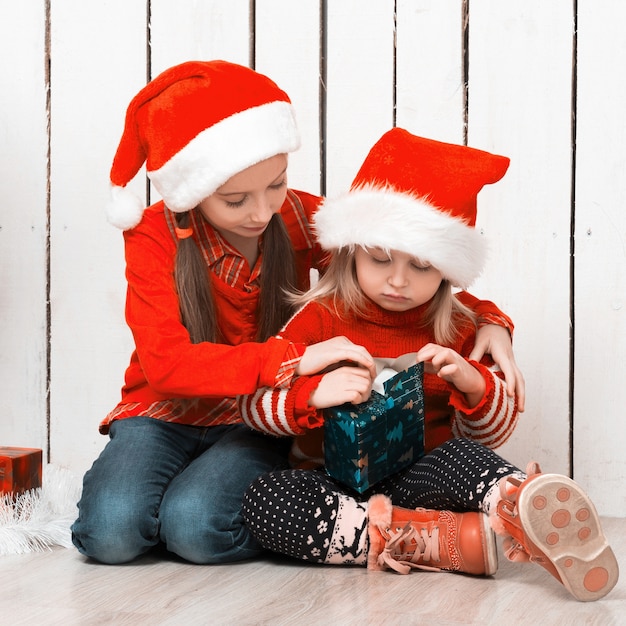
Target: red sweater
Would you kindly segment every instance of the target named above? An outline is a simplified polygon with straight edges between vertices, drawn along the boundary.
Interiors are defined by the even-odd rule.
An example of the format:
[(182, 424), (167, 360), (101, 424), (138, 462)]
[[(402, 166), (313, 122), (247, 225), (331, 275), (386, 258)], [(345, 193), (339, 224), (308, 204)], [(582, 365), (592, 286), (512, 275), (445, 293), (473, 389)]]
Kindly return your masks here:
[[(505, 382), (489, 367), (493, 363), (485, 357), (482, 363), (470, 362), (485, 377), (486, 391), (481, 403), (472, 408), (467, 406), (464, 395), (458, 392), (452, 385), (432, 374), (424, 374), (425, 415), (425, 448), (428, 452), (453, 436), (470, 437), (490, 447), (496, 447), (506, 441), (514, 429), (517, 418), (517, 407), (515, 402), (506, 396)], [(436, 343), (432, 330), (421, 326), (426, 305), (404, 312), (389, 312), (370, 302), (365, 316), (350, 315), (342, 319), (317, 302), (309, 302), (287, 324), (280, 337), (309, 345), (339, 335), (344, 335), (355, 343), (364, 346), (374, 357), (391, 358), (418, 351), (426, 343)], [(308, 399), (322, 377), (317, 376), (295, 378), (290, 389), (262, 389), (253, 394), (238, 399), (244, 421), (254, 428), (276, 435), (299, 435), (323, 425), (323, 412), (308, 405)], [(462, 326), (456, 340), (448, 346), (467, 358), (475, 343), (476, 329), (469, 321)], [(475, 309), (491, 303), (480, 303), (469, 293), (456, 294), (461, 301)], [(321, 457), (321, 451), (302, 441), (298, 447), (312, 458)], [(321, 441), (319, 434), (311, 432), (311, 440)], [(303, 459), (302, 466), (308, 466), (307, 459)]]
[[(127, 283), (126, 318), (136, 345), (126, 372), (121, 401), (100, 425), (100, 431), (105, 434), (111, 421), (132, 416), (147, 415), (163, 420), (203, 426), (241, 421), (234, 398), (239, 394), (250, 393), (259, 387), (274, 385), (284, 363), (294, 346), (289, 340), (273, 338), (265, 343), (256, 343), (256, 312), (259, 293), (258, 284), (250, 291), (228, 285), (211, 271), (211, 277), (219, 326), (225, 338), (225, 343), (191, 343), (188, 332), (181, 322), (173, 272), (177, 243), (173, 231), (172, 214), (159, 202), (146, 210), (140, 225), (124, 233)], [(322, 268), (323, 253), (314, 240), (310, 226), (311, 217), (318, 205), (320, 198), (290, 189), (281, 212), (295, 250), (300, 288), (308, 288), (310, 268)], [(194, 239), (202, 247), (201, 228), (213, 228), (200, 216), (194, 215)], [(193, 403), (179, 402), (183, 398), (200, 399)]]

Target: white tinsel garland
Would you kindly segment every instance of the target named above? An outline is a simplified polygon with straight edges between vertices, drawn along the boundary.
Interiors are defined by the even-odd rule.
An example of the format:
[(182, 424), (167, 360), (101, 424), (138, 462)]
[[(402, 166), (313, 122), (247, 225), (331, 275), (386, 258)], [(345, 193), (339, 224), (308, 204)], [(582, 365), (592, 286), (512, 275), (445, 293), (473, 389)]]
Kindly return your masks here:
[(70, 527), (77, 516), (77, 504), (82, 487), (81, 482), (69, 470), (48, 464), (43, 470), (42, 487), (14, 496), (10, 494), (0, 495), (0, 555), (17, 554), (47, 550), (56, 545), (68, 548), (72, 546)]

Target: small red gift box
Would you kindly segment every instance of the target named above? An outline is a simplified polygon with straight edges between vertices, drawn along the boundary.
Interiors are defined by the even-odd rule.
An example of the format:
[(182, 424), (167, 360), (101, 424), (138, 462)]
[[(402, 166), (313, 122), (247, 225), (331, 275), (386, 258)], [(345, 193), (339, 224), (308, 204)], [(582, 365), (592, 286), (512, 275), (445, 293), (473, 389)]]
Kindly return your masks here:
[(22, 492), (41, 487), (42, 481), (42, 449), (6, 447), (0, 447), (0, 494), (7, 493), (18, 494)]

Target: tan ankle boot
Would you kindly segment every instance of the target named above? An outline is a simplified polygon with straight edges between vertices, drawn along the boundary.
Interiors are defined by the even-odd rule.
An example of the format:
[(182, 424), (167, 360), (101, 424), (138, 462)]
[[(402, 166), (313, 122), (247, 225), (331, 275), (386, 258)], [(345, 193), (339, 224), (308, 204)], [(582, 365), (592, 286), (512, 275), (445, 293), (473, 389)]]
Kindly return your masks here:
[(370, 498), (368, 505), (369, 535), (368, 569), (375, 570), (391, 569), (406, 575), (411, 568), (430, 570), (446, 570), (481, 575), (493, 575), (497, 569), (497, 558), (495, 538), (485, 514), (473, 512), (457, 513), (446, 511), (437, 511), (420, 508), (413, 510), (393, 506), (388, 497), (379, 494)]
[(492, 524), (497, 533), (505, 536), (505, 555), (511, 561), (532, 561), (542, 566), (564, 585), (575, 598), (582, 601), (594, 601), (606, 595), (615, 585), (619, 576), (618, 563), (602, 531), (599, 518), (592, 502), (580, 487), (568, 477), (554, 474), (542, 474), (538, 464), (530, 463), (527, 469), (528, 476), (523, 482), (510, 476), (500, 483), (501, 499), (497, 505), (496, 518)]

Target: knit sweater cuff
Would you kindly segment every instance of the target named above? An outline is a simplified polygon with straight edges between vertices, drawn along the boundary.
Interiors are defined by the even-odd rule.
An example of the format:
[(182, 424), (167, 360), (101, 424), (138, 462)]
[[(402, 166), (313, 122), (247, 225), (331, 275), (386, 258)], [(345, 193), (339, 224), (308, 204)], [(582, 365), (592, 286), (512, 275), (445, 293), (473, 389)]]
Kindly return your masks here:
[(479, 371), (485, 381), (486, 387), (483, 397), (479, 403), (473, 407), (469, 407), (466, 400), (465, 394), (459, 391), (452, 385), (450, 385), (451, 391), (449, 403), (453, 408), (462, 413), (470, 419), (474, 416), (478, 419), (482, 416), (485, 406), (491, 406), (495, 396), (495, 383), (492, 375), (488, 368), (481, 364), (472, 360), (467, 361)]
[(306, 430), (318, 427), (323, 425), (324, 420), (322, 411), (310, 405), (309, 400), (311, 394), (318, 386), (322, 378), (321, 374), (316, 376), (298, 377), (293, 384), (291, 396), (294, 400), (293, 412), (297, 424), (301, 429)]

